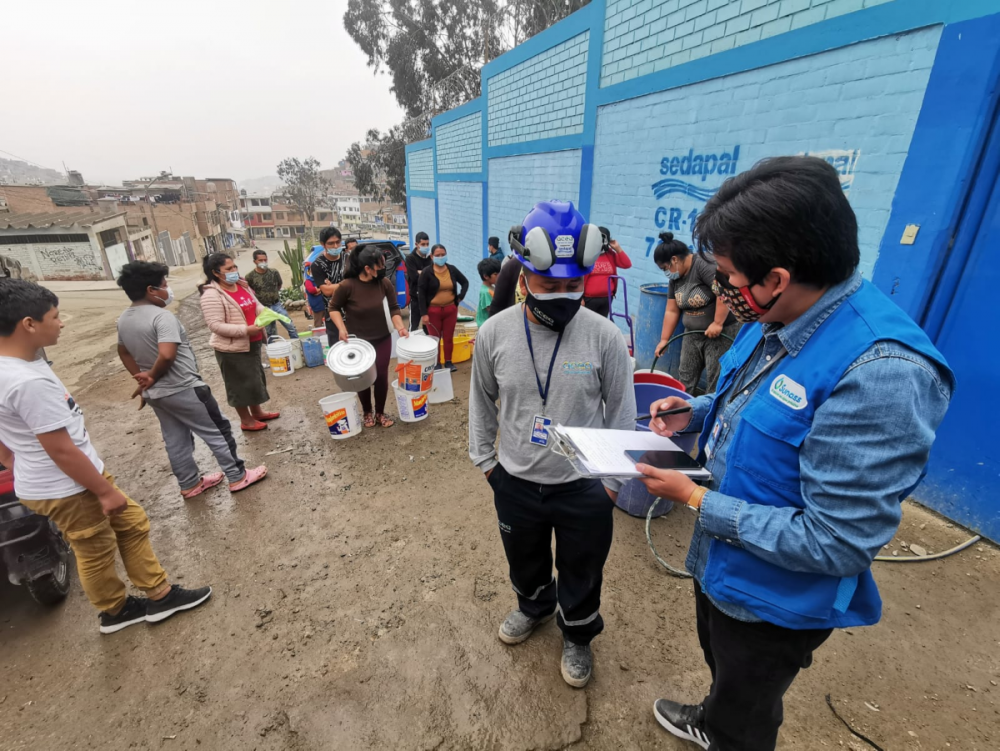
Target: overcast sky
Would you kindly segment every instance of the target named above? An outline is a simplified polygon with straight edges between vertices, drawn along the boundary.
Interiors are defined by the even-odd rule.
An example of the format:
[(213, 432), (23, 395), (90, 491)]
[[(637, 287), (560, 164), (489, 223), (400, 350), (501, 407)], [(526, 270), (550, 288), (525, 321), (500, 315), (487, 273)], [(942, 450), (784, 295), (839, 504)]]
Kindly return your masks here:
[(364, 55), (343, 29), (342, 18), (348, 0), (191, 0), (129, 1), (14, 0), (3, 3), (3, 41), (0, 45), (0, 148), (48, 168), (80, 170), (89, 183), (112, 183), (172, 168), (174, 174), (242, 179), (274, 174), (278, 161), (287, 156), (314, 156), (331, 168), (370, 127), (388, 128), (403, 118), (389, 90), (390, 80), (366, 67)]

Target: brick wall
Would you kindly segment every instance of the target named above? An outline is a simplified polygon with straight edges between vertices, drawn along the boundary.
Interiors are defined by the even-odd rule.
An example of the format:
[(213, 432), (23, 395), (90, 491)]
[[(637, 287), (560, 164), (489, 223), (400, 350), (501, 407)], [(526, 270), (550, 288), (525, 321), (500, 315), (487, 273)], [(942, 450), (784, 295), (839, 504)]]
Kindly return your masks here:
[(482, 183), (462, 182), (439, 182), (438, 187), (438, 204), (440, 231), (440, 241), (447, 249), (450, 262), (459, 267), (469, 279), (471, 290), (478, 291), (479, 280), (476, 266), (484, 256), (486, 242), (482, 235)]
[(57, 207), (48, 196), (46, 186), (0, 186), (0, 196), (5, 197), (10, 213), (49, 213), (59, 211), (67, 211), (82, 212), (86, 211), (87, 207)]
[(583, 131), (583, 115), (589, 35), (587, 31), (488, 79), (488, 129), (489, 145), (494, 146), (579, 133)]
[(411, 209), (409, 220), (411, 247), (413, 246), (413, 238), (416, 233), (421, 231), (426, 232), (432, 244), (437, 243), (435, 198), (412, 197), (410, 201)]
[(5, 245), (0, 237), (0, 253), (20, 262), (23, 266), (29, 268), (41, 281), (64, 280), (101, 280), (105, 278), (103, 263), (89, 242), (56, 242), (41, 244), (21, 244)]
[(568, 200), (578, 203), (581, 160), (581, 153), (578, 149), (564, 151), (489, 159), (488, 213), (489, 217), (489, 236), (499, 236), (504, 251), (509, 253), (508, 234), (511, 226), (521, 223), (534, 204), (540, 201), (553, 199)]
[(610, 0), (606, 11), (600, 86), (607, 86), (681, 64), (842, 15), (892, 1), (888, 0)]
[(409, 189), (430, 192), (434, 191), (434, 175), (433, 152), (431, 148), (411, 152), (408, 156), (407, 161), (409, 168)]
[(473, 173), (482, 171), (481, 126), (481, 113), (477, 112), (436, 128), (437, 162), (438, 173)]
[(745, 171), (758, 159), (773, 155), (813, 153), (833, 160), (858, 219), (862, 272), (870, 278), (940, 38), (940, 26), (866, 42), (740, 74), (641, 97), (602, 108), (597, 116), (592, 219), (609, 227), (636, 264), (626, 275), (631, 283), (662, 281), (662, 273), (646, 258), (658, 233), (666, 228), (690, 243), (692, 220), (728, 174)]

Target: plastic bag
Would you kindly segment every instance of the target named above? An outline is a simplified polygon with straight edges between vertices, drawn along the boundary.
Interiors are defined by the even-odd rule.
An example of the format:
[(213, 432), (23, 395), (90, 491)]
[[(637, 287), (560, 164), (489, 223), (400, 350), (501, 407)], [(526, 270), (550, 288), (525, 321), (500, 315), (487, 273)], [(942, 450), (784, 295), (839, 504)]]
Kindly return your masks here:
[(264, 308), (258, 315), (255, 321), (255, 326), (262, 328), (273, 323), (280, 321), (287, 324), (291, 324), (291, 319), (268, 308)]

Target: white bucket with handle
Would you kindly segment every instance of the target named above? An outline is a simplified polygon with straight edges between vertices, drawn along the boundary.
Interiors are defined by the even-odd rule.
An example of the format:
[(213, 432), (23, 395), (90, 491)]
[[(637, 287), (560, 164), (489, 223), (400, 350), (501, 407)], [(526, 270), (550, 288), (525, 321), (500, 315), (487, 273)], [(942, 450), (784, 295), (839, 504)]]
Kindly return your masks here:
[(334, 394), (323, 398), (319, 402), (331, 438), (341, 440), (360, 434), (363, 428), (357, 394), (350, 392)]
[(396, 397), (398, 412), (402, 421), (410, 423), (421, 421), (427, 417), (428, 411), (429, 392), (416, 392), (408, 390), (397, 383), (393, 383), (392, 386)]
[(291, 375), (294, 371), (294, 366), (292, 360), (292, 352), (290, 343), (284, 338), (277, 336), (273, 336), (268, 339), (266, 347), (267, 354), (273, 375), (277, 377)]

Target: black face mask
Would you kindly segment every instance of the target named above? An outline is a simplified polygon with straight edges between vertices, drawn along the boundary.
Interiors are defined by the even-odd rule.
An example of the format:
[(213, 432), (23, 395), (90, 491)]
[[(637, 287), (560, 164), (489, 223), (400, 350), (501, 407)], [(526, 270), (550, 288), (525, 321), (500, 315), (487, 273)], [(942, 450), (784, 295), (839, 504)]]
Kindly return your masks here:
[(539, 299), (528, 290), (525, 303), (538, 322), (550, 329), (561, 333), (580, 310), (583, 293), (553, 293), (561, 295), (552, 299)]
[(386, 270), (384, 267), (377, 270), (375, 275), (375, 279), (379, 281), (385, 279), (386, 275)]

